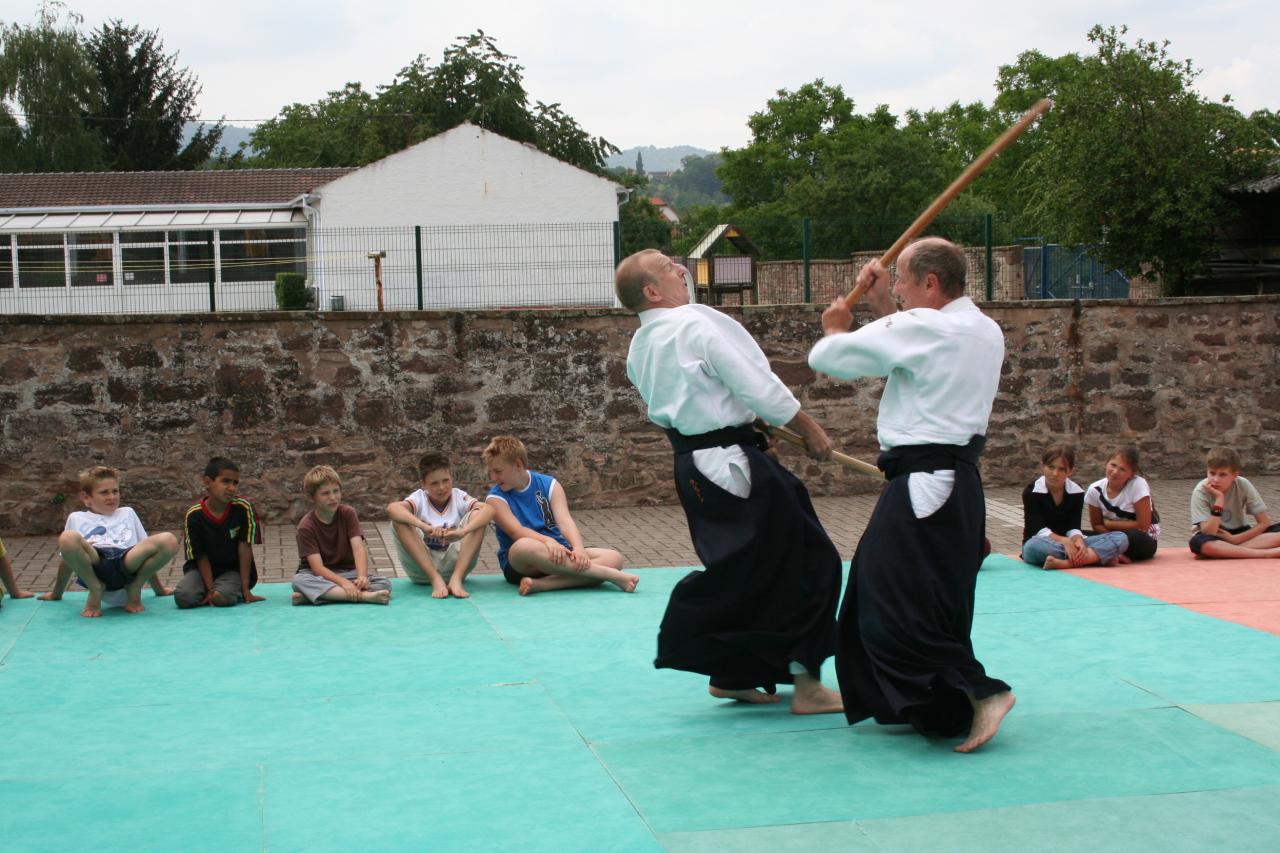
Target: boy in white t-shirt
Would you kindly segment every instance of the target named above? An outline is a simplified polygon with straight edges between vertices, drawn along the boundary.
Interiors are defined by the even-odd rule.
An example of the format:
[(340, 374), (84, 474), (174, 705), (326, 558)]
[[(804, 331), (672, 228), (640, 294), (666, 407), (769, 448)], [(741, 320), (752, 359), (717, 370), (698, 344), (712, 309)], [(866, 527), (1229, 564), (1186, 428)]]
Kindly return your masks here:
[(465, 579), (475, 566), (486, 529), (495, 516), (493, 508), (455, 487), (448, 458), (440, 453), (428, 453), (419, 460), (418, 469), (421, 487), (406, 498), (388, 505), (387, 512), (393, 524), (397, 551), (406, 574), (417, 585), (431, 584), (434, 598), (468, 597), (464, 584)]
[(134, 614), (145, 609), (141, 602), (141, 590), (172, 558), (178, 549), (177, 537), (167, 532), (148, 536), (134, 510), (120, 506), (119, 474), (116, 470), (105, 466), (95, 466), (80, 472), (81, 500), (88, 509), (71, 513), (57, 543), (62, 560), (52, 591), (41, 596), (41, 600), (61, 600), (70, 573), (74, 573), (88, 589), (88, 598), (81, 615), (87, 617), (100, 617), (104, 593), (124, 590), (126, 611)]

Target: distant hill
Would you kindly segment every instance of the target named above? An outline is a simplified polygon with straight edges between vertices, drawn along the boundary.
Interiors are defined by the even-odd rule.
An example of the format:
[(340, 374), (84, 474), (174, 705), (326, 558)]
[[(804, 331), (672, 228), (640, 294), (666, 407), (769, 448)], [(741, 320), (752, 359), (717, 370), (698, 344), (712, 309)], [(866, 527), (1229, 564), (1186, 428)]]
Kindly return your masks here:
[[(257, 126), (243, 126), (225, 125), (220, 147), (227, 149), (228, 153), (234, 154), (239, 148), (241, 142), (248, 143), (250, 136)], [(202, 123), (198, 122), (188, 122), (184, 130), (183, 146), (190, 140)]]
[(681, 168), (683, 158), (690, 155), (705, 156), (713, 152), (691, 146), (678, 146), (661, 148), (654, 146), (638, 146), (626, 149), (621, 152), (606, 159), (607, 167), (634, 168), (638, 152), (642, 155), (645, 172), (656, 171), (675, 171)]

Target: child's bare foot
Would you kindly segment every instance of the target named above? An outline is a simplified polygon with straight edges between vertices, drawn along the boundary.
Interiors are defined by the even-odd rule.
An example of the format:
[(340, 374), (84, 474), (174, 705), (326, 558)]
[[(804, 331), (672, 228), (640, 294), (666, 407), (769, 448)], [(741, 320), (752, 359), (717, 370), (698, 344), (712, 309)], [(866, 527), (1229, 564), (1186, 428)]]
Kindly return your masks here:
[(62, 594), (55, 595), (53, 592), (46, 592), (38, 595), (38, 600), (43, 601), (58, 601), (62, 600)]
[(145, 607), (141, 600), (141, 595), (139, 591), (136, 599), (131, 592), (123, 608), (129, 613), (137, 613), (145, 611)]
[(637, 575), (627, 573), (623, 573), (620, 579), (612, 581), (621, 591), (630, 593), (635, 591), (640, 579)]
[(525, 577), (521, 579), (519, 586), (519, 594), (522, 596), (527, 596), (536, 592), (537, 592), (533, 578)]
[(1125, 555), (1118, 555), (1116, 562), (1119, 565), (1131, 564), (1132, 560)]
[(465, 598), (469, 597), (469, 592), (465, 591), (461, 581), (455, 582), (451, 580), (447, 587), (449, 594), (457, 598)]
[(964, 742), (956, 747), (954, 751), (962, 753), (970, 753), (992, 739), (998, 730), (1006, 714), (1012, 709), (1016, 700), (1011, 691), (1005, 691), (980, 700), (970, 699), (974, 709), (974, 717), (968, 737)]
[(391, 596), (390, 590), (379, 590), (375, 591), (366, 591), (362, 593), (360, 600), (365, 603), (378, 604), (385, 605), (389, 603)]
[(173, 595), (175, 591), (174, 587), (165, 586), (161, 585), (159, 589), (153, 588), (153, 592), (156, 597), (164, 597)]
[(306, 603), (306, 599), (304, 595), (298, 592), (293, 592), (291, 598), (291, 603), (295, 606), (301, 605)]
[(448, 598), (449, 594), (449, 589), (442, 580), (437, 582), (433, 582), (432, 597), (438, 599)]
[(102, 610), (99, 602), (94, 604), (86, 604), (81, 613), (82, 617), (91, 618), (102, 617)]
[(10, 598), (17, 599), (22, 599), (29, 598), (33, 597), (34, 593), (28, 591), (18, 590), (10, 595)]
[(222, 607), (226, 607), (231, 606), (231, 602), (219, 591), (215, 590), (210, 595), (210, 602), (213, 606)]
[(757, 689), (729, 690), (717, 687), (712, 685), (708, 688), (710, 695), (717, 698), (728, 699), (754, 704), (772, 704), (780, 701), (781, 697), (775, 694), (769, 694)]
[(1062, 558), (1057, 558), (1053, 556), (1047, 556), (1043, 568), (1047, 570), (1056, 570), (1072, 568), (1072, 564), (1068, 559)]
[(807, 674), (796, 674), (792, 703), (792, 713), (797, 715), (836, 713), (843, 711), (842, 697), (838, 692), (828, 689), (817, 679)]

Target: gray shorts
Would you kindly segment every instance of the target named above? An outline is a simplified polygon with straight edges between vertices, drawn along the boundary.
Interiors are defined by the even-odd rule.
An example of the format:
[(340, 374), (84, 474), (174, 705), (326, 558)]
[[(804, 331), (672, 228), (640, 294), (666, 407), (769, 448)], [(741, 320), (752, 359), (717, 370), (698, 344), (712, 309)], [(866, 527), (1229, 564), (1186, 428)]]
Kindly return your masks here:
[[(323, 595), (338, 585), (325, 578), (315, 574), (309, 569), (300, 569), (294, 576), (292, 583), (293, 590), (301, 594), (312, 604), (324, 604)], [(387, 578), (374, 574), (368, 574), (369, 591), (390, 590), (390, 582)], [(343, 578), (354, 581), (358, 575), (357, 571), (353, 569), (336, 573)]]
[[(198, 569), (185, 572), (175, 588), (174, 598), (175, 604), (181, 608), (197, 607), (208, 591)], [(229, 571), (213, 576), (213, 586), (230, 604), (238, 604), (243, 602), (240, 574), (235, 571)]]
[[(450, 580), (456, 568), (462, 544), (461, 540), (450, 543), (447, 549), (440, 551), (428, 549), (428, 553), (441, 577), (446, 581)], [(413, 583), (423, 585), (430, 583), (427, 573), (408, 552), (399, 538), (395, 537), (394, 542), (401, 565), (406, 575)], [(479, 557), (479, 548), (465, 570), (468, 574), (474, 569)], [(462, 518), (459, 526), (464, 526), (469, 518), (469, 513)], [(416, 534), (422, 539), (422, 530), (415, 529)]]

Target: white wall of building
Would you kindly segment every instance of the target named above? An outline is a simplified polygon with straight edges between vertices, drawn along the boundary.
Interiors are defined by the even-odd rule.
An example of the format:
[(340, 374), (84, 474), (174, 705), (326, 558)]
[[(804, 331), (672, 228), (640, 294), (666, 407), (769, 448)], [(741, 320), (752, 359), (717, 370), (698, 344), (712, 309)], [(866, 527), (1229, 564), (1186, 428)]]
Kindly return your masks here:
[(339, 229), (422, 226), (423, 308), (529, 305), (613, 305), (613, 224), (617, 219), (617, 188), (615, 183), (560, 161), (540, 151), (467, 123), (319, 187), (311, 203), (315, 209), (312, 284), (320, 290), (321, 306), (328, 307), (333, 296), (341, 294), (347, 308), (374, 308), (373, 265), (366, 257), (368, 251), (387, 251), (382, 267), (386, 308), (417, 308), (416, 248), (412, 240), (377, 233), (341, 233)]

